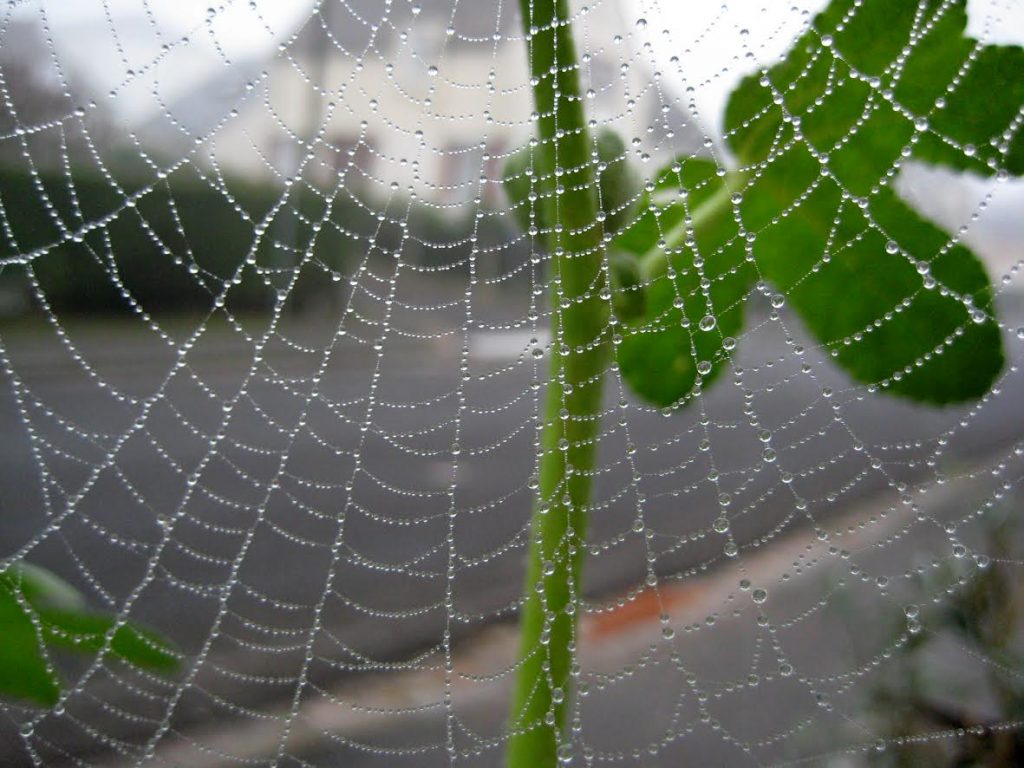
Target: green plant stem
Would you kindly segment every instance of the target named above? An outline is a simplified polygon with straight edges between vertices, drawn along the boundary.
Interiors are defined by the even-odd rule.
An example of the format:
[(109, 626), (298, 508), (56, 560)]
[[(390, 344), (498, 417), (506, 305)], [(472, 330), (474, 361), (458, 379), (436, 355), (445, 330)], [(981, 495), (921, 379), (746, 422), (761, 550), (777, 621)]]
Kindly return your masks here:
[(550, 291), (553, 311), (550, 373), (540, 440), (539, 490), (532, 519), (525, 590), (521, 610), (521, 662), (515, 689), (505, 764), (510, 768), (545, 768), (556, 765), (570, 699), (570, 675), (576, 631), (576, 613), (592, 479), (600, 427), (603, 382), (611, 357), (610, 303), (599, 296), (605, 281), (603, 231), (597, 217), (598, 203), (591, 160), (591, 145), (579, 90), (576, 58), (566, 0), (520, 0), (524, 29), (529, 40), (530, 68), (537, 119), (537, 140), (533, 161), (541, 216), (534, 219), (555, 223), (545, 237), (550, 260)]
[[(666, 274), (668, 263), (667, 253), (671, 253), (682, 247), (690, 232), (698, 232), (725, 209), (732, 205), (731, 196), (737, 192), (741, 192), (747, 182), (747, 172), (734, 170), (726, 173), (722, 187), (692, 210), (688, 222), (685, 218), (664, 235), (665, 245), (653, 247), (639, 258), (640, 283), (645, 286)], [(671, 202), (677, 200), (674, 193)]]

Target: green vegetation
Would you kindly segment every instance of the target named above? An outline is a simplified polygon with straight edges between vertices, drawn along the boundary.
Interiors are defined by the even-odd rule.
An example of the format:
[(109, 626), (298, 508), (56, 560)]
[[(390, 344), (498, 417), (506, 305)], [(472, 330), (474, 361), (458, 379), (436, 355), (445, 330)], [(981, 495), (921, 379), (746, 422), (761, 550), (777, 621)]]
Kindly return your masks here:
[(545, 241), (552, 258), (548, 274), (553, 308), (550, 377), (546, 393), (539, 473), (538, 501), (531, 528), (531, 543), (521, 615), (521, 665), (517, 679), (513, 718), (514, 733), (508, 743), (507, 762), (516, 768), (554, 766), (563, 739), (572, 657), (568, 649), (574, 644), (578, 596), (592, 478), (586, 471), (594, 466), (600, 427), (604, 375), (612, 356), (610, 302), (602, 297), (607, 281), (599, 208), (590, 156), (592, 145), (586, 129), (566, 0), (523, 0), (521, 7), (530, 42), (530, 59), (539, 143), (529, 152), (538, 203), (530, 206), (530, 231), (544, 229)]
[[(264, 221), (284, 192), (281, 186), (248, 182), (229, 177), (202, 177), (187, 165), (161, 179), (140, 180), (137, 171), (115, 181), (84, 167), (69, 175), (46, 169), (33, 175), (15, 166), (0, 165), (0, 256), (13, 256), (47, 248), (44, 255), (32, 260), (32, 271), (50, 309), (61, 313), (120, 314), (131, 313), (133, 300), (147, 312), (208, 312), (224, 284), (250, 255), (257, 228), (268, 227), (267, 236), (260, 238), (253, 264), (227, 294), (227, 310), (239, 312), (267, 309), (313, 241), (316, 247), (289, 296), (289, 306), (300, 310), (338, 289), (334, 279), (345, 277), (365, 252), (389, 260), (401, 245), (403, 261), (419, 265), (450, 269), (473, 250), (469, 238), (475, 227), (478, 240), (483, 246), (509, 239), (496, 217), (450, 221), (424, 206), (393, 199), (392, 216), (377, 220), (377, 201), (364, 202), (348, 190), (332, 191), (309, 186), (276, 213), (269, 225)], [(25, 266), (0, 268), (0, 281), (10, 290), (30, 291)], [(330, 204), (330, 216), (314, 237), (313, 228)], [(408, 211), (407, 238), (399, 224)], [(458, 247), (437, 246), (461, 240)]]
[[(738, 166), (726, 170), (707, 160), (681, 157), (653, 176), (640, 195), (633, 195), (626, 158), (608, 155), (615, 138), (591, 135), (582, 104), (566, 0), (520, 0), (528, 44), (537, 121), (537, 140), (510, 161), (505, 182), (520, 225), (540, 238), (551, 257), (552, 347), (527, 575), (521, 607), (522, 655), (514, 699), (506, 761), (510, 768), (547, 768), (572, 749), (567, 726), (579, 585), (591, 481), (599, 439), (602, 381), (614, 347), (620, 372), (637, 395), (660, 408), (683, 408), (726, 368), (743, 326), (743, 304), (756, 287), (771, 296), (773, 308), (789, 305), (840, 368), (869, 388), (936, 405), (967, 401), (984, 395), (1004, 365), (1003, 350), (988, 277), (976, 254), (912, 210), (891, 188), (899, 166), (909, 159), (985, 175), (1024, 172), (1024, 136), (1014, 125), (1024, 101), (1024, 54), (1019, 47), (984, 46), (965, 36), (966, 3), (834, 0), (775, 67), (743, 80), (727, 102), (726, 139)], [(637, 216), (627, 203), (638, 196)]]
[(47, 570), (22, 562), (0, 573), (0, 661), (0, 696), (25, 700), (42, 706), (53, 706), (58, 702), (62, 687), (53, 652), (62, 651), (80, 654), (97, 654), (109, 643), (108, 654), (138, 667), (166, 674), (178, 669), (180, 657), (167, 643), (155, 634), (135, 625), (89, 609), (83, 596), (71, 586)]

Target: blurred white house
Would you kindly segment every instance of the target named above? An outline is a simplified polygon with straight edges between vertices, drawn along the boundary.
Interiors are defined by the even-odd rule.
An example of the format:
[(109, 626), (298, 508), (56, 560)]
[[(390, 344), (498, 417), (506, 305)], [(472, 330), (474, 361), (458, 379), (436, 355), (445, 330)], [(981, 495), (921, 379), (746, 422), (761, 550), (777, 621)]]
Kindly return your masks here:
[[(172, 156), (199, 141), (205, 161), (226, 173), (278, 184), (297, 176), (324, 189), (339, 184), (380, 197), (396, 193), (456, 215), (500, 201), (500, 169), (506, 155), (524, 144), (532, 132), (532, 99), (517, 4), (508, 0), (424, 0), (420, 3), (351, 0), (325, 3), (266, 60), (234, 64), (164, 107), (139, 132), (150, 143)], [(705, 138), (676, 95), (660, 91), (651, 55), (616, 2), (598, 2), (593, 9), (577, 3), (575, 27), (581, 64), (581, 85), (591, 117), (618, 130), (637, 156), (699, 151)]]

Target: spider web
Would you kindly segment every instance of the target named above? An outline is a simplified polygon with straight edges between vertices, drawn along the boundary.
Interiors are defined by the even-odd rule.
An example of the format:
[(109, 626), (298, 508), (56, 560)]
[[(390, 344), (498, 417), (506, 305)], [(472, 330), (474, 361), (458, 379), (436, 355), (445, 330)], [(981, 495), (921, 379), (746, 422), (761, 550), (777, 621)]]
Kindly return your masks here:
[[(106, 2), (82, 6), (93, 36), (61, 34), (62, 10), (48, 2), (9, 4), (0, 33), (3, 67), (2, 305), (4, 463), (0, 547), (6, 568), (26, 561), (50, 568), (81, 589), (95, 609), (152, 628), (176, 647), (181, 670), (165, 676), (119, 661), (110, 651), (71, 655), (44, 649), (65, 683), (58, 703), (48, 710), (10, 699), (0, 704), (5, 765), (500, 765), (509, 692), (518, 664), (515, 628), (537, 471), (544, 382), (551, 353), (548, 260), (538, 233), (518, 231), (502, 188), (503, 163), (534, 133), (527, 56), (515, 2), (327, 0), (286, 20), (257, 0), (176, 11), (148, 1), (135, 17)], [(861, 765), (931, 746), (950, 754), (971, 740), (1014, 733), (1021, 725), (993, 699), (991, 675), (1020, 690), (1020, 673), (1006, 657), (949, 630), (938, 616), (997, 568), (1019, 577), (1019, 537), (992, 538), (991, 529), (1019, 499), (1022, 451), (1020, 259), (1006, 243), (1021, 234), (991, 215), (1020, 198), (1012, 181), (958, 179), (912, 168), (883, 180), (989, 259), (1009, 364), (980, 401), (937, 411), (884, 396), (845, 377), (776, 292), (758, 282), (724, 379), (679, 409), (654, 409), (632, 395), (615, 361), (609, 369), (574, 661), (571, 764)], [(808, 26), (817, 8), (773, 9), (752, 36), (754, 5), (701, 9), (698, 31), (673, 29), (669, 4), (594, 2), (573, 12), (588, 114), (626, 138), (628, 160), (648, 176), (675, 156), (730, 162), (716, 112), (737, 77), (768, 68)], [(877, 693), (915, 663), (945, 706), (967, 705), (981, 731), (917, 719), (896, 730)], [(981, 45), (1005, 32), (1010, 4), (970, 9)], [(87, 41), (97, 51), (90, 90), (75, 78)], [(42, 75), (16, 68), (34, 47)], [(218, 62), (199, 79), (189, 67), (205, 57)], [(909, 655), (923, 637), (934, 640), (925, 659)]]

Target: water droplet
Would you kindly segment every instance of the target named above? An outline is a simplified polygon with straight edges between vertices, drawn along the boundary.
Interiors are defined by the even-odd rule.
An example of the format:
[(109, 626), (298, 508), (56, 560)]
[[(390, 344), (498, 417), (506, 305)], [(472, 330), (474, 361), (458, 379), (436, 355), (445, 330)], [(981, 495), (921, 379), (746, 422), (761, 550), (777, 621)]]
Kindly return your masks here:
[(773, 308), (778, 309), (783, 307), (785, 303), (785, 298), (781, 293), (776, 293), (771, 296), (770, 303)]
[(570, 765), (573, 761), (572, 746), (568, 743), (564, 743), (559, 745), (557, 753), (558, 761), (563, 765)]
[(758, 588), (753, 590), (751, 594), (751, 598), (755, 604), (762, 604), (767, 600), (768, 594), (766, 590), (762, 588)]
[(716, 320), (714, 316), (710, 314), (707, 314), (701, 319), (698, 326), (702, 331), (708, 332), (714, 329), (716, 325)]

